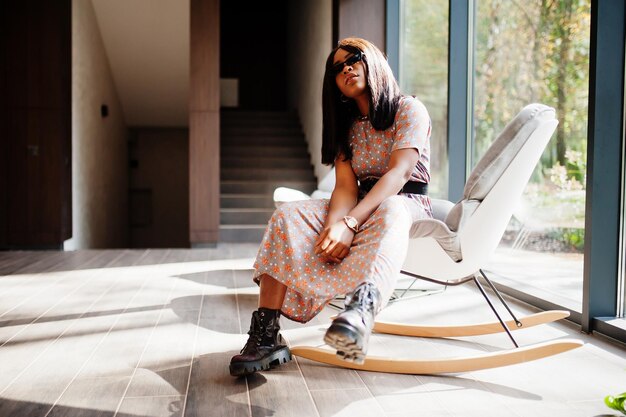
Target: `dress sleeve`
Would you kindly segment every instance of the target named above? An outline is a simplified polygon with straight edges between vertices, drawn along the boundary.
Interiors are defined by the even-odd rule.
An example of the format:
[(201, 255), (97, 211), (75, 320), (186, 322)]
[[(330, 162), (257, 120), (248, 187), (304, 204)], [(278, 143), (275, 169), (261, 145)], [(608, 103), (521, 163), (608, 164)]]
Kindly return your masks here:
[(411, 97), (403, 100), (396, 115), (394, 136), (393, 140), (392, 151), (400, 149), (413, 148), (417, 149), (420, 154), (422, 154), (422, 150), (429, 145), (428, 143), (431, 131), (431, 121), (427, 109), (420, 100)]

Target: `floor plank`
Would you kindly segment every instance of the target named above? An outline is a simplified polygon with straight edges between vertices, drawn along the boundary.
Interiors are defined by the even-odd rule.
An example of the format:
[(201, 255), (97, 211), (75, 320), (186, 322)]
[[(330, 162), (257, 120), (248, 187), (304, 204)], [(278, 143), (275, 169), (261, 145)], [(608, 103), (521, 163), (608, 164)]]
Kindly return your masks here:
[(94, 378), (87, 377), (74, 380), (46, 417), (75, 417), (80, 416), (97, 417), (114, 417), (116, 409), (130, 378), (126, 377)]
[[(142, 278), (143, 282), (129, 302), (129, 306), (135, 304), (149, 305), (147, 309), (132, 310), (127, 306), (125, 311), (120, 312), (106, 334), (100, 340), (91, 355), (84, 363), (57, 402), (61, 404), (79, 404), (85, 396), (89, 396), (85, 389), (83, 381), (96, 376), (103, 376), (106, 381), (108, 373), (113, 373), (121, 382), (108, 392), (111, 398), (107, 410), (111, 411), (114, 415), (127, 392), (145, 352), (150, 343), (170, 297), (177, 280), (160, 277), (151, 278)], [(183, 254), (168, 252), (156, 255), (161, 257), (160, 262), (167, 263), (185, 259)], [(148, 302), (142, 301), (147, 284), (160, 289), (162, 294), (158, 297), (153, 294)], [(106, 361), (107, 356), (120, 359), (114, 363), (110, 360)], [(123, 282), (127, 282), (133, 277), (129, 276)], [(108, 369), (101, 369), (104, 362)], [(143, 257), (139, 262), (146, 262)]]
[[(12, 358), (10, 368), (3, 372), (0, 396), (19, 401), (11, 404), (11, 408), (5, 409), (6, 402), (0, 402), (0, 415), (14, 415), (43, 416), (56, 402), (84, 363), (84, 357), (93, 350), (92, 322), (83, 320), (79, 316), (70, 320), (45, 323), (46, 332), (56, 331), (56, 334), (39, 342), (16, 345), (2, 351), (3, 358)], [(38, 338), (41, 327), (36, 324), (26, 325), (26, 330), (19, 336), (27, 341), (31, 337)], [(100, 297), (94, 298), (84, 312), (88, 312), (92, 308), (97, 308), (98, 301), (105, 300), (101, 293)], [(112, 267), (118, 255), (110, 251), (104, 258), (109, 258), (109, 262)], [(72, 329), (82, 337), (65, 337), (67, 332)], [(36, 401), (25, 401), (33, 391), (37, 392)], [(95, 317), (95, 320), (110, 320), (110, 316)], [(27, 354), (34, 348), (40, 348), (37, 354)], [(105, 266), (106, 262), (100, 262), (98, 266)], [(97, 264), (89, 262), (89, 268)]]
[(247, 377), (248, 382), (251, 408), (251, 415), (254, 417), (262, 417), (270, 415), (309, 417), (316, 417), (320, 416), (301, 374), (294, 372), (287, 372), (277, 373), (272, 371), (257, 374)]
[(216, 415), (250, 416), (250, 407), (246, 380), (242, 378), (234, 378), (229, 375), (227, 365), (233, 352), (223, 352), (221, 353), (212, 353), (199, 356), (193, 363), (191, 370), (189, 388), (183, 415), (189, 417)]
[(184, 401), (184, 396), (161, 396), (157, 397), (125, 397), (116, 417), (133, 416), (168, 417), (182, 417), (182, 412)]
[[(355, 371), (321, 365), (303, 359), (245, 378), (232, 378), (227, 370), (230, 359), (246, 342), (251, 313), (257, 308), (258, 286), (251, 281), (256, 245), (235, 244), (199, 249), (166, 249), (0, 253), (0, 326), (0, 416), (109, 416), (113, 417), (234, 415), (239, 416), (414, 416), (587, 416), (616, 415), (603, 404), (603, 396), (623, 392), (626, 379), (626, 348), (600, 337), (581, 334), (576, 325), (556, 323), (514, 332), (521, 345), (562, 338), (577, 338), (587, 343), (582, 348), (550, 358), (507, 367), (453, 375), (415, 376)], [(436, 324), (474, 323), (493, 320), (492, 313), (473, 287), (448, 288), (444, 293), (391, 304), (379, 315), (380, 319), (413, 323)], [(502, 334), (454, 339), (425, 339), (373, 334), (369, 353), (381, 356), (417, 358), (457, 356), (511, 348), (511, 342)], [(281, 319), (282, 333), (290, 345), (306, 344), (323, 347), (323, 334), (336, 310), (327, 308), (305, 325)], [(534, 312), (526, 306), (513, 302), (514, 312), (524, 314)]]
[(359, 416), (362, 417), (380, 417), (384, 412), (376, 400), (366, 388), (360, 389), (342, 389), (312, 390), (311, 394), (319, 412), (320, 417), (332, 417), (330, 416), (343, 417)]
[[(215, 343), (215, 336), (229, 334), (237, 337), (241, 330), (237, 309), (236, 292), (230, 294), (202, 294), (202, 301), (200, 310), (197, 316), (197, 333), (194, 342), (194, 352), (193, 359), (189, 366), (189, 382), (187, 388), (186, 402), (183, 416), (217, 415), (250, 416), (250, 405), (246, 380), (242, 378), (234, 378), (229, 374), (228, 365), (231, 356), (236, 353), (232, 351), (220, 352)], [(221, 275), (212, 275), (216, 282), (230, 288), (235, 287), (233, 270), (223, 270)]]

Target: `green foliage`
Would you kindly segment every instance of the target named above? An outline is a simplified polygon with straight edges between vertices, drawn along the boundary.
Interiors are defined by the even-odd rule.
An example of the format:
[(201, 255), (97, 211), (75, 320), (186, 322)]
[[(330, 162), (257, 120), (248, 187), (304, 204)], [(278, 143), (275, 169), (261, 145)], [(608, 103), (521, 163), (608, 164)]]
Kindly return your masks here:
[(573, 178), (584, 187), (584, 171), (580, 163), (570, 164), (566, 156), (568, 151), (580, 152), (580, 160), (586, 161), (587, 113), (589, 58), (590, 0), (530, 0), (526, 1), (496, 0), (479, 0), (477, 8), (475, 62), (475, 133), (474, 163), (480, 158), (507, 122), (525, 105), (532, 102), (541, 102), (556, 108), (559, 125), (557, 131), (542, 158), (546, 174), (557, 162), (568, 171), (567, 178)]
[(579, 252), (583, 251), (584, 247), (584, 238), (585, 234), (583, 228), (559, 228), (554, 230), (551, 234), (556, 240), (560, 241), (568, 247), (574, 250)]
[(565, 156), (567, 163), (566, 165), (568, 178), (569, 177), (576, 180), (582, 184), (586, 184), (586, 159), (581, 151), (576, 151), (572, 149), (566, 150)]
[(614, 397), (610, 395), (605, 397), (604, 401), (606, 405), (610, 408), (614, 410), (619, 411), (626, 416), (626, 392), (625, 392)]
[(585, 207), (585, 191), (580, 189), (568, 189), (557, 187), (548, 179), (545, 183), (539, 184), (532, 183), (527, 186), (522, 199), (522, 204), (525, 220), (541, 224), (544, 228), (561, 229), (584, 229)]
[[(537, 101), (556, 108), (559, 125), (531, 178), (531, 191), (526, 197), (529, 206), (529, 218), (536, 220), (548, 229), (558, 230), (558, 239), (573, 248), (582, 248), (584, 237), (584, 190), (586, 183), (588, 90), (589, 76), (590, 0), (478, 0), (476, 9), (474, 55), (474, 125), (473, 160), (475, 164), (498, 134), (523, 106)], [(400, 84), (404, 93), (417, 95), (426, 105), (432, 118), (431, 156), (432, 190), (437, 198), (447, 194), (447, 124), (449, 0), (406, 0), (402, 3), (401, 20)]]
[(426, 105), (432, 120), (431, 151), (431, 164), (432, 180), (430, 186), (430, 195), (441, 198), (447, 196), (448, 170), (447, 145), (448, 43), (448, 0), (406, 0), (402, 3), (401, 23), (400, 85), (403, 93), (415, 95)]
[(586, 160), (583, 156), (582, 152), (569, 149), (565, 152), (566, 166), (561, 165), (558, 160), (552, 167), (545, 170), (551, 182), (558, 188), (562, 190), (583, 190), (586, 182)]

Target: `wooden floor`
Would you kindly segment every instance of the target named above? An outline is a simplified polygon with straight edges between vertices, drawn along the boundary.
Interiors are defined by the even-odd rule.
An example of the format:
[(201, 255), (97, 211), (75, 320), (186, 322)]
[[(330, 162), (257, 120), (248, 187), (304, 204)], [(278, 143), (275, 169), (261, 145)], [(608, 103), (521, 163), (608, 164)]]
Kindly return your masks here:
[[(626, 392), (626, 349), (595, 336), (582, 335), (573, 324), (553, 324), (516, 332), (520, 345), (562, 338), (578, 338), (586, 342), (585, 347), (554, 357), (498, 369), (444, 376), (379, 374), (333, 368), (299, 359), (281, 367), (246, 378), (235, 379), (228, 374), (228, 361), (245, 343), (251, 312), (255, 307), (258, 290), (250, 279), (255, 245), (235, 244), (200, 250), (119, 250), (60, 252), (0, 252), (0, 416), (38, 417), (49, 416), (321, 416), (569, 416), (618, 415), (603, 404), (603, 396)], [(380, 318), (419, 323), (469, 323), (491, 320), (490, 311), (472, 288), (450, 288), (443, 293), (393, 304), (380, 314)], [(452, 340), (429, 340), (382, 335), (372, 336), (370, 354), (415, 358), (457, 356), (509, 348), (510, 341), (502, 334)], [(291, 345), (321, 345), (323, 333), (334, 311), (327, 309), (306, 326), (283, 320), (284, 334)], [(530, 312), (526, 307), (515, 305), (517, 312)]]

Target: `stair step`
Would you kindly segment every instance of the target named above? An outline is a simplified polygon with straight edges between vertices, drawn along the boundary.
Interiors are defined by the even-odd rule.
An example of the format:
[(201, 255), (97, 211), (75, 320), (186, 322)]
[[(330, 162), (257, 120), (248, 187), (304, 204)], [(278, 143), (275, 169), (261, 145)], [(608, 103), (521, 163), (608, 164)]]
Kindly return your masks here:
[(290, 187), (309, 194), (318, 186), (310, 160), (308, 149), (297, 114), (292, 111), (263, 111), (223, 110), (220, 116), (221, 129), (220, 154), (221, 175), (220, 216), (220, 242), (260, 242), (266, 229), (267, 223), (274, 211), (273, 192), (277, 187)]
[(300, 122), (296, 119), (271, 119), (259, 118), (255, 119), (237, 118), (220, 118), (220, 128), (235, 128), (239, 127), (246, 128), (260, 127), (273, 128), (301, 128)]
[(225, 208), (240, 208), (244, 207), (251, 208), (274, 208), (274, 203), (272, 193), (266, 193), (264, 194), (221, 194), (220, 199), (220, 207)]
[(241, 146), (246, 145), (254, 145), (258, 146), (262, 145), (269, 146), (290, 146), (304, 148), (306, 149), (307, 145), (302, 135), (268, 136), (259, 135), (243, 136), (223, 136), (222, 134), (220, 144), (224, 146), (230, 146), (237, 145)]
[(237, 158), (229, 157), (224, 157), (220, 160), (222, 168), (231, 167), (229, 168), (246, 167), (265, 168), (288, 169), (307, 169), (311, 171), (313, 170), (308, 157), (292, 158), (284, 158), (262, 157), (255, 156), (253, 157), (241, 157)]
[(261, 146), (239, 146), (222, 143), (220, 151), (222, 158), (233, 157), (246, 157), (250, 156), (259, 157), (303, 157), (307, 158), (309, 157), (307, 149), (305, 146), (295, 147), (297, 146), (277, 146), (273, 147)]
[(308, 194), (311, 194), (317, 187), (317, 183), (313, 181), (273, 180), (267, 181), (258, 181), (246, 180), (242, 181), (230, 180), (222, 180), (220, 186), (222, 194), (245, 194), (266, 193), (269, 195), (273, 195), (274, 190), (279, 187), (287, 187), (299, 190)]
[(229, 208), (227, 209), (220, 209), (220, 224), (227, 225), (233, 225), (238, 224), (242, 225), (255, 224), (266, 224), (269, 220), (275, 209), (259, 208)]
[(268, 119), (276, 118), (274, 119), (288, 119), (297, 120), (298, 118), (296, 113), (292, 111), (267, 111), (263, 110), (259, 111), (249, 110), (233, 110), (223, 109), (220, 114), (222, 118), (242, 118), (249, 119), (253, 118)]
[(266, 168), (221, 168), (221, 178), (226, 181), (231, 180), (285, 180), (308, 181), (315, 181), (315, 177), (311, 169), (288, 169)]
[(219, 229), (220, 231), (220, 242), (250, 242), (261, 243), (267, 224), (257, 225), (220, 225)]
[(298, 126), (289, 127), (277, 126), (244, 126), (238, 125), (236, 126), (222, 126), (220, 130), (221, 137), (240, 136), (283, 136), (287, 135), (294, 136), (302, 136), (302, 129)]

